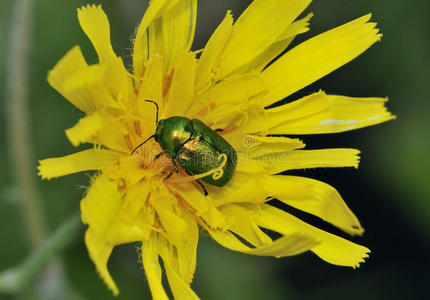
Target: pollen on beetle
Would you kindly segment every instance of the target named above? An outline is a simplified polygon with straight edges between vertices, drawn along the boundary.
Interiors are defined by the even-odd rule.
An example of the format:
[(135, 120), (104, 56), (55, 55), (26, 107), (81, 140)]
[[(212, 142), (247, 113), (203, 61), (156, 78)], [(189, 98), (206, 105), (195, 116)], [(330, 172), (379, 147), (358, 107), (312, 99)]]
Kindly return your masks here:
[[(363, 234), (363, 227), (333, 186), (310, 178), (288, 175), (290, 170), (323, 167), (358, 167), (360, 150), (343, 148), (305, 150), (305, 144), (296, 136), (343, 132), (381, 123), (395, 118), (385, 108), (386, 99), (374, 97), (359, 98), (315, 92), (296, 100), (274, 107), (270, 105), (290, 96), (357, 57), (380, 39), (376, 23), (370, 22), (370, 14), (315, 36), (288, 50), (291, 41), (298, 35), (307, 32), (312, 13), (298, 19), (311, 0), (254, 0), (234, 22), (231, 11), (227, 13), (197, 58), (192, 48), (196, 22), (197, 0), (166, 1), (151, 1), (133, 40), (132, 66), (126, 66), (113, 50), (111, 44), (108, 18), (100, 6), (90, 5), (78, 8), (78, 21), (98, 53), (98, 63), (89, 66), (78, 45), (68, 51), (48, 74), (49, 84), (86, 115), (65, 133), (74, 146), (84, 143), (93, 144), (88, 149), (64, 156), (40, 161), (39, 174), (47, 179), (84, 171), (95, 170), (88, 190), (80, 205), (83, 221), (87, 226), (85, 241), (89, 254), (105, 284), (117, 295), (119, 290), (107, 267), (110, 255), (117, 245), (137, 242), (141, 244), (140, 258), (154, 299), (168, 299), (161, 276), (164, 271), (175, 299), (199, 299), (191, 287), (196, 265), (196, 254), (200, 230), (205, 230), (217, 242), (228, 249), (258, 256), (286, 257), (309, 251), (331, 264), (356, 268), (370, 253), (369, 249), (307, 224), (298, 218), (268, 203), (272, 198), (319, 217), (353, 236)], [(180, 117), (184, 126), (174, 118), (172, 130), (181, 125), (177, 135), (160, 135), (158, 128), (173, 117)], [(267, 230), (278, 233), (279, 239), (268, 236)]]

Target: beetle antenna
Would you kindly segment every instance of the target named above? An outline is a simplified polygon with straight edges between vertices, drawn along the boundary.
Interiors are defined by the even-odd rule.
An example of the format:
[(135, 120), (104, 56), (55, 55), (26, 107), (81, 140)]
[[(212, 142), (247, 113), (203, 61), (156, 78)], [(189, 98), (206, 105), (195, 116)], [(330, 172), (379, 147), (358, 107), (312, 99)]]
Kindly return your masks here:
[(155, 137), (155, 135), (153, 135), (151, 136), (142, 143), (140, 144), (135, 148), (134, 149), (131, 153), (131, 155), (133, 155), (137, 149), (143, 145), (149, 140), (150, 140), (150, 139)]
[(158, 123), (159, 107), (157, 103), (155, 101), (151, 100), (146, 100), (144, 101), (149, 102), (155, 104), (156, 108), (156, 124), (158, 124)]

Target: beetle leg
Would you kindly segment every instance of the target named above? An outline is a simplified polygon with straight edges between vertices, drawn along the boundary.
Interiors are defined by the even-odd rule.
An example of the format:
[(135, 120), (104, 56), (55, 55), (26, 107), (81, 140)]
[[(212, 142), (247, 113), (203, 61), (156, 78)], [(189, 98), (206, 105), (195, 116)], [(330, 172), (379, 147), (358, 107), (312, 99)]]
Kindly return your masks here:
[(221, 132), (225, 129), (218, 128), (214, 130), (214, 131), (218, 133), (219, 132)]
[(157, 160), (158, 159), (163, 155), (164, 155), (164, 152), (161, 152), (159, 153), (155, 156), (153, 161)]
[(177, 165), (174, 159), (172, 159), (173, 169), (175, 170), (172, 170), (176, 173), (180, 172), (178, 170), (178, 169)]
[(208, 196), (208, 193), (205, 187), (200, 181), (196, 181), (202, 188), (204, 192), (205, 196)]
[[(202, 188), (204, 192), (204, 195), (207, 196), (208, 196), (208, 193), (205, 187), (200, 181), (196, 180), (195, 182), (199, 184)], [(193, 174), (187, 171), (185, 172), (189, 175), (191, 175)]]
[(178, 171), (179, 173), (178, 168), (175, 161), (174, 160), (173, 158), (172, 160), (173, 168), (169, 173), (164, 179), (165, 180), (169, 179), (173, 174), (174, 173), (178, 173)]

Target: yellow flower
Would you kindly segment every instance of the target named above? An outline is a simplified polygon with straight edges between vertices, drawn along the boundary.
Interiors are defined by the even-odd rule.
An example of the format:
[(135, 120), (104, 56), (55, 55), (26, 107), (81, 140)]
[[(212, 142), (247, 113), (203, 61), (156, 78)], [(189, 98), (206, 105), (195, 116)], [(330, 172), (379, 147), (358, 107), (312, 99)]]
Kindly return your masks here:
[[(197, 0), (152, 0), (136, 32), (134, 40), (132, 74), (111, 47), (108, 19), (100, 6), (87, 6), (77, 10), (80, 25), (96, 49), (99, 59), (99, 64), (88, 65), (78, 46), (71, 49), (48, 74), (48, 82), (86, 115), (73, 127), (65, 131), (72, 144), (91, 143), (95, 147), (69, 155), (40, 161), (40, 176), (48, 179), (82, 171), (97, 170), (86, 195), (81, 201), (82, 221), (89, 226), (84, 237), (89, 254), (102, 278), (115, 295), (118, 289), (107, 268), (109, 256), (116, 245), (141, 241), (141, 258), (152, 295), (156, 299), (168, 299), (161, 282), (162, 270), (159, 260), (160, 256), (175, 299), (199, 299), (190, 287), (196, 265), (196, 252), (200, 228), (204, 229), (220, 244), (230, 249), (253, 255), (284, 257), (310, 251), (331, 264), (356, 267), (367, 257), (370, 250), (314, 227), (266, 202), (275, 198), (289, 205), (319, 217), (352, 235), (361, 234), (364, 229), (334, 188), (322, 182), (302, 177), (276, 174), (287, 170), (321, 167), (358, 167), (359, 151), (355, 149), (302, 150), (305, 146), (301, 140), (278, 135), (337, 133), (380, 123), (394, 118), (384, 107), (387, 98), (357, 98), (327, 94), (321, 91), (280, 106), (265, 108), (303, 88), (355, 58), (380, 39), (381, 35), (367, 15), (305, 41), (276, 59), (298, 34), (306, 32), (310, 15), (296, 21), (311, 0), (255, 0), (234, 23), (229, 11), (202, 51), (191, 51), (195, 27)], [(213, 129), (223, 129), (220, 133), (236, 150), (239, 159), (232, 179), (223, 188), (206, 185), (207, 197), (193, 176), (182, 171), (165, 180), (172, 168), (172, 162), (167, 159), (153, 159), (162, 150), (157, 142), (150, 140), (133, 154), (131, 150), (155, 133), (155, 106), (146, 99), (158, 102), (160, 119), (175, 116), (199, 119)], [(279, 233), (281, 237), (274, 241), (262, 228)]]

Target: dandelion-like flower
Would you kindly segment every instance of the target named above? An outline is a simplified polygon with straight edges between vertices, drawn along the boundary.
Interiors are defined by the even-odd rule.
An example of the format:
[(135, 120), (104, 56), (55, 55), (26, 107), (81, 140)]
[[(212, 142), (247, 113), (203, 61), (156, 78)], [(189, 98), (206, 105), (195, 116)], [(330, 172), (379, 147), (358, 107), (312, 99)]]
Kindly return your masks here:
[[(352, 235), (361, 234), (364, 229), (334, 188), (322, 182), (303, 177), (278, 174), (288, 170), (321, 167), (358, 167), (359, 151), (355, 149), (302, 150), (305, 146), (301, 140), (284, 136), (343, 132), (380, 123), (394, 118), (384, 107), (385, 98), (357, 98), (327, 94), (320, 91), (292, 102), (270, 108), (268, 106), (296, 92), (355, 58), (381, 38), (374, 23), (369, 23), (370, 14), (316, 36), (283, 53), (295, 36), (308, 31), (308, 22), (312, 15), (296, 20), (311, 0), (254, 0), (235, 22), (229, 11), (202, 50), (190, 51), (194, 36), (197, 0), (152, 0), (135, 34), (132, 57), (132, 73), (126, 68), (111, 46), (108, 19), (100, 6), (86, 6), (78, 9), (79, 23), (98, 53), (99, 63), (88, 66), (78, 46), (71, 49), (48, 74), (48, 82), (86, 115), (65, 133), (72, 144), (90, 143), (95, 147), (66, 156), (42, 160), (39, 167), (40, 175), (48, 179), (82, 171), (97, 170), (81, 203), (82, 221), (88, 225), (85, 240), (91, 258), (104, 282), (117, 295), (118, 289), (107, 268), (109, 256), (116, 245), (133, 242), (141, 242), (141, 259), (152, 294), (155, 299), (168, 299), (161, 281), (162, 272), (161, 259), (173, 296), (177, 299), (199, 299), (190, 287), (196, 265), (196, 254), (200, 228), (208, 232), (212, 238), (225, 247), (248, 254), (279, 257), (291, 256), (310, 250), (322, 259), (334, 265), (357, 267), (368, 255), (369, 249), (314, 227), (267, 203), (272, 198), (316, 216)], [(156, 106), (146, 99), (158, 104), (160, 120), (178, 116), (199, 120), (233, 147), (238, 158), (230, 180), (222, 187), (203, 182), (203, 175), (181, 168), (173, 175), (175, 157), (157, 156), (163, 150), (154, 138), (137, 147), (156, 132)], [(209, 170), (204, 176), (222, 177), (226, 157), (219, 155), (219, 166)], [(280, 237), (274, 240), (263, 229), (279, 233)]]

